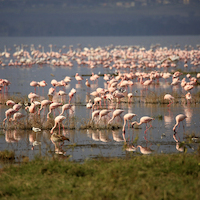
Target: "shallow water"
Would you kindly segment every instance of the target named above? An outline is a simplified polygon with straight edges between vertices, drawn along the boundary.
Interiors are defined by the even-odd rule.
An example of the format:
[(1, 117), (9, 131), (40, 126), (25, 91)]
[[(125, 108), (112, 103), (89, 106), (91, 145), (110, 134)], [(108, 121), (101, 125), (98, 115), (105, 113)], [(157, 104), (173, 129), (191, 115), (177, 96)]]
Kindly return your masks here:
[[(122, 132), (123, 121), (120, 119), (115, 119), (112, 124), (119, 124), (120, 128), (116, 130), (105, 129), (93, 130), (92, 129), (80, 130), (81, 125), (87, 122), (91, 119), (91, 111), (86, 109), (85, 105), (91, 97), (89, 93), (95, 90), (99, 87), (105, 87), (105, 82), (102, 76), (99, 78), (98, 83), (91, 83), (90, 91), (88, 91), (84, 83), (78, 84), (74, 77), (76, 72), (84, 76), (84, 79), (89, 78), (92, 72), (96, 74), (115, 73), (115, 69), (109, 69), (101, 67), (96, 67), (92, 69), (88, 67), (79, 66), (72, 59), (73, 67), (55, 67), (51, 65), (34, 65), (30, 67), (14, 67), (6, 66), (0, 68), (1, 78), (7, 78), (11, 83), (8, 93), (0, 94), (1, 102), (14, 96), (20, 98), (28, 97), (26, 95), (35, 90), (29, 85), (32, 80), (38, 81), (45, 80), (48, 85), (44, 88), (36, 92), (44, 99), (48, 98), (47, 94), (50, 87), (52, 79), (61, 80), (66, 76), (72, 77), (72, 80), (64, 89), (67, 94), (74, 87), (77, 91), (75, 97), (72, 101), (74, 113), (70, 113), (75, 117), (75, 130), (67, 130), (67, 122), (65, 122), (66, 128), (64, 134), (70, 138), (70, 143), (65, 141), (64, 145), (60, 149), (64, 158), (71, 154), (70, 160), (78, 161), (82, 161), (89, 158), (93, 158), (101, 156), (106, 157), (123, 157), (136, 152), (141, 152), (139, 148), (135, 151), (129, 152), (124, 143)], [(152, 128), (147, 131), (146, 139), (144, 134), (145, 128), (145, 123), (138, 128), (131, 128), (130, 125), (126, 125), (125, 134), (126, 141), (130, 146), (134, 140), (134, 146), (140, 145), (144, 147), (149, 147), (153, 153), (167, 153), (182, 152), (182, 149), (177, 148), (177, 143), (173, 137), (174, 132), (172, 130), (175, 123), (175, 115), (182, 113), (188, 116), (184, 122), (185, 128), (181, 125), (175, 138), (180, 142), (187, 141), (187, 136), (193, 134), (200, 138), (199, 126), (200, 112), (200, 104), (184, 104), (184, 92), (180, 86), (171, 87), (171, 79), (166, 82), (161, 80), (159, 87), (157, 84), (151, 85), (146, 91), (134, 78), (134, 85), (128, 88), (128, 92), (135, 94), (131, 104), (125, 103), (114, 104), (114, 108), (120, 108), (125, 110), (124, 113), (134, 113), (137, 115), (131, 121), (139, 120), (142, 116), (150, 116), (154, 118), (152, 122)], [(183, 49), (186, 44), (194, 46), (200, 42), (200, 36), (186, 36), (176, 37), (171, 36), (169, 37), (96, 37), (40, 38), (0, 38), (2, 50), (4, 45), (13, 49), (9, 52), (14, 52), (13, 44), (35, 44), (36, 47), (40, 44), (47, 50), (49, 44), (56, 44), (55, 50), (63, 45), (76, 47), (78, 43), (81, 43), (82, 47), (87, 46), (95, 47), (110, 45), (139, 45), (148, 49), (150, 45), (160, 43), (162, 47), (167, 46), (167, 47), (180, 45)], [(21, 160), (24, 156), (32, 159), (38, 154), (43, 156), (47, 155), (50, 156), (54, 155), (54, 146), (50, 139), (50, 130), (44, 130), (36, 133), (29, 130), (22, 130), (18, 129), (14, 130), (0, 128), (0, 151), (7, 149), (15, 151), (16, 157), (16, 161)], [(166, 93), (175, 93), (179, 94), (179, 102), (172, 104), (170, 108), (165, 104), (159, 104), (145, 103), (147, 95), (165, 94)], [(183, 68), (183, 62), (179, 61), (176, 69), (183, 69), (189, 72), (200, 71), (198, 67), (193, 69), (191, 65), (186, 69)], [(0, 118), (2, 122), (5, 117), (5, 112), (8, 108), (2, 103), (0, 106)], [(192, 152), (196, 151), (198, 147), (198, 143), (193, 142), (190, 146), (186, 146), (188, 151), (186, 152)], [(196, 86), (192, 91), (193, 95), (199, 91), (199, 86)], [(106, 127), (108, 122), (101, 120), (101, 126)], [(33, 141), (37, 141), (39, 145), (36, 145), (32, 151)], [(41, 114), (41, 118), (46, 122), (46, 114)], [(4, 59), (5, 64), (9, 62), (9, 59)], [(68, 102), (68, 96), (65, 96), (65, 102)], [(27, 114), (23, 108), (20, 112)], [(122, 72), (128, 71), (130, 69), (124, 69)], [(113, 110), (113, 105), (109, 109)]]

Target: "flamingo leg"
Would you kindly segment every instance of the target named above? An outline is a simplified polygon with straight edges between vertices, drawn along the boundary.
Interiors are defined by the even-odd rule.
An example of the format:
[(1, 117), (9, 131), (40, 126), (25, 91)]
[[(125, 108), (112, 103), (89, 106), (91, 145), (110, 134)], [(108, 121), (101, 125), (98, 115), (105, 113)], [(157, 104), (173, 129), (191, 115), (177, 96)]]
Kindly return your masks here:
[(60, 134), (60, 122), (58, 126), (59, 126), (59, 136)]
[(64, 131), (64, 125), (62, 123), (63, 129), (63, 133)]
[(176, 134), (180, 126), (180, 122), (176, 131), (175, 129)]
[(183, 121), (182, 122), (184, 132), (185, 131), (185, 127)]
[(172, 103), (173, 102), (169, 102), (169, 104), (167, 106), (169, 107)]

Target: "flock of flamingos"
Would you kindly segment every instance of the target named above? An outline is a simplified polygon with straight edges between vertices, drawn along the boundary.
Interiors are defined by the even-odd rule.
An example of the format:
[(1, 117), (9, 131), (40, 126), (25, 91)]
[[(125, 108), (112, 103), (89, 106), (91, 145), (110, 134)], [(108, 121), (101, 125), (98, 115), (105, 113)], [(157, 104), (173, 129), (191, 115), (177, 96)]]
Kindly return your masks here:
[[(200, 65), (200, 49), (188, 48), (183, 50), (179, 49), (165, 48), (158, 46), (148, 50), (133, 46), (112, 46), (93, 48), (80, 48), (74, 49), (71, 45), (68, 51), (64, 53), (65, 46), (55, 52), (52, 50), (54, 45), (49, 45), (50, 51), (44, 53), (44, 48), (40, 46), (36, 49), (33, 44), (28, 52), (25, 46), (20, 47), (16, 45), (16, 51), (11, 55), (5, 46), (4, 52), (0, 52), (0, 63), (2, 67), (16, 66), (25, 67), (29, 67), (35, 65), (46, 65), (72, 67), (75, 63), (80, 66), (91, 68), (102, 67), (111, 71), (115, 70), (116, 73), (107, 73), (103, 74), (104, 86), (95, 88), (91, 92), (91, 83), (98, 82), (100, 75), (92, 73), (85, 78), (81, 74), (77, 73), (72, 77), (67, 76), (62, 80), (51, 79), (51, 87), (49, 87), (47, 98), (42, 99), (38, 92), (39, 88), (48, 87), (45, 80), (39, 81), (32, 80), (29, 85), (34, 88), (28, 95), (29, 102), (25, 104), (8, 99), (5, 102), (7, 108), (3, 122), (3, 128), (9, 129), (9, 123), (17, 122), (21, 119), (25, 117), (22, 110), (25, 109), (30, 115), (34, 115), (40, 116), (42, 111), (47, 119), (54, 117), (54, 125), (49, 132), (53, 135), (51, 138), (54, 143), (63, 142), (70, 139), (62, 134), (60, 130), (61, 124), (64, 130), (63, 122), (70, 116), (66, 113), (69, 112), (73, 113), (73, 98), (75, 98), (77, 90), (71, 87), (70, 93), (66, 93), (65, 86), (69, 84), (74, 77), (78, 84), (85, 84), (85, 87), (90, 96), (90, 100), (86, 104), (86, 109), (91, 109), (91, 122), (97, 125), (104, 119), (108, 125), (113, 123), (117, 117), (123, 119), (122, 132), (122, 136), (126, 142), (125, 136), (126, 124), (134, 118), (135, 113), (127, 113), (122, 109), (109, 109), (109, 104), (113, 102), (120, 105), (120, 101), (125, 101), (130, 105), (134, 95), (131, 91), (130, 87), (136, 83), (141, 85), (146, 91), (151, 84), (158, 84), (163, 81), (170, 80), (172, 87), (181, 86), (185, 92), (185, 97), (189, 104), (192, 99), (192, 91), (198, 84), (198, 80), (200, 77), (200, 73), (192, 74), (184, 74), (176, 70), (177, 63), (182, 62), (186, 70), (189, 64), (196, 68)], [(154, 119), (150, 116), (142, 116), (139, 122), (135, 121), (131, 122), (131, 127), (138, 126), (146, 124), (145, 136), (152, 126), (151, 124)], [(0, 88), (2, 95), (8, 93), (8, 89), (13, 84), (8, 80), (3, 77), (0, 81)], [(175, 136), (181, 123), (188, 116), (180, 114), (175, 117), (176, 122), (173, 128), (175, 141)], [(165, 94), (164, 101), (169, 102), (168, 107), (173, 103), (174, 97), (170, 94)], [(137, 147), (144, 153), (149, 154), (139, 144)], [(55, 109), (62, 108), (56, 116)]]

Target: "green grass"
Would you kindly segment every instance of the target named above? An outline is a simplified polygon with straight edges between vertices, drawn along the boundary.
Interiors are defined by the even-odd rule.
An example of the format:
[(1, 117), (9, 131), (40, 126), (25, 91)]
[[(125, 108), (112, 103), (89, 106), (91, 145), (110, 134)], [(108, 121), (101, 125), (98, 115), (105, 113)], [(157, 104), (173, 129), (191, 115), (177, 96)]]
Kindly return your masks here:
[(90, 160), (86, 161), (82, 164), (70, 162), (68, 160), (58, 159), (47, 160), (43, 159), (35, 159), (34, 161), (18, 165), (12, 165), (4, 167), (0, 171), (0, 198), (3, 199), (110, 199), (183, 199), (199, 199), (200, 177), (200, 156), (192, 154), (181, 154), (142, 156), (135, 154), (130, 154), (136, 156), (127, 156), (130, 158), (122, 159), (115, 158), (109, 159), (103, 158), (96, 160)]

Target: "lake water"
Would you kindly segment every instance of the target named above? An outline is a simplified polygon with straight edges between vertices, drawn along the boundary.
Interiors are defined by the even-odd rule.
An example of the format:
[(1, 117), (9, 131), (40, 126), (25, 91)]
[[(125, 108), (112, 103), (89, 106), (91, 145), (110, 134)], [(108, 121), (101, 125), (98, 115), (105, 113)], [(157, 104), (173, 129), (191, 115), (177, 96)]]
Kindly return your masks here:
[[(156, 45), (169, 48), (182, 49), (187, 47), (190, 49), (197, 49), (198, 44), (200, 44), (200, 36), (165, 36), (137, 37), (132, 37), (22, 37), (0, 37), (0, 52), (3, 52), (6, 45), (7, 52), (11, 53), (11, 58), (0, 57), (0, 58), (6, 66), (0, 66), (0, 78), (7, 79), (11, 82), (8, 93), (1, 95), (1, 102), (5, 99), (14, 96), (21, 98), (27, 97), (29, 93), (35, 90), (29, 85), (32, 80), (39, 81), (44, 80), (49, 84), (38, 92), (42, 99), (48, 98), (47, 93), (51, 86), (51, 79), (62, 80), (67, 76), (72, 77), (72, 81), (66, 86), (64, 90), (68, 94), (73, 87), (77, 90), (75, 97), (72, 101), (74, 112), (73, 114), (76, 118), (75, 130), (65, 130), (64, 134), (70, 138), (70, 143), (66, 142), (61, 148), (66, 154), (62, 157), (66, 158), (69, 154), (71, 160), (79, 161), (100, 156), (107, 157), (124, 157), (128, 155), (135, 155), (135, 151), (130, 152), (125, 149), (121, 128), (114, 130), (107, 129), (99, 130), (88, 129), (84, 130), (79, 129), (84, 122), (91, 120), (91, 110), (86, 109), (85, 105), (91, 97), (89, 93), (95, 90), (99, 87), (105, 87), (105, 82), (101, 75), (97, 83), (91, 83), (90, 91), (88, 91), (85, 85), (85, 79), (90, 77), (92, 72), (96, 74), (115, 73), (115, 69), (104, 68), (100, 66), (92, 68), (85, 66), (79, 66), (75, 60), (71, 59), (74, 67), (66, 67), (62, 66), (56, 67), (48, 64), (42, 65), (23, 66), (23, 67), (8, 66), (10, 59), (14, 59), (12, 55), (15, 51), (15, 47), (23, 44), (25, 50), (30, 51), (30, 46), (34, 44), (35, 49), (43, 50), (38, 45), (44, 46), (44, 52), (49, 51), (49, 44), (53, 44), (53, 50), (56, 51), (62, 49), (62, 53), (66, 53), (69, 49), (69, 45), (75, 51), (79, 48), (95, 48), (99, 47), (106, 48), (110, 46), (136, 46), (143, 47), (147, 50)], [(186, 141), (187, 136), (193, 134), (197, 137), (200, 137), (199, 129), (200, 125), (199, 121), (200, 117), (200, 107), (198, 103), (184, 104), (182, 100), (184, 97), (184, 92), (180, 86), (174, 87), (170, 86), (171, 78), (167, 83), (161, 80), (159, 85), (151, 85), (147, 91), (134, 79), (134, 85), (128, 88), (128, 92), (134, 93), (133, 103), (118, 103), (117, 108), (125, 109), (125, 113), (133, 113), (138, 114), (131, 121), (139, 121), (140, 117), (147, 115), (153, 117), (152, 128), (148, 130), (147, 137), (148, 138), (144, 139), (145, 123), (138, 129), (133, 129), (126, 125), (125, 138), (130, 145), (138, 135), (138, 139), (135, 145), (140, 145), (144, 147), (150, 147), (153, 153), (172, 153), (182, 151), (176, 147), (178, 143), (173, 137), (173, 133), (172, 129), (175, 123), (175, 115), (182, 113), (188, 117), (184, 122), (185, 130), (181, 125), (175, 139), (180, 141)], [(29, 130), (22, 130), (18, 129), (14, 130), (6, 129), (1, 125), (0, 134), (0, 151), (7, 149), (15, 151), (16, 157), (16, 161), (24, 156), (33, 159), (35, 155), (47, 155), (52, 156), (54, 153), (54, 146), (50, 139), (50, 131), (44, 130), (36, 133)], [(178, 93), (180, 96), (180, 103), (172, 104), (169, 109), (166, 104), (145, 104), (145, 96), (151, 94)], [(189, 62), (187, 68), (183, 67), (184, 63), (180, 60), (177, 64), (176, 70), (181, 69), (187, 72), (200, 72), (198, 66), (194, 68)], [(0, 103), (0, 121), (2, 122), (5, 117), (5, 112), (8, 108), (4, 103)], [(77, 72), (85, 77), (82, 84), (78, 84), (74, 77)], [(189, 152), (197, 151), (198, 143), (192, 143), (190, 147), (187, 146)], [(199, 86), (195, 86), (191, 94), (195, 94), (199, 92)], [(33, 150), (31, 148), (34, 141), (40, 142)], [(115, 123), (123, 124), (122, 120), (116, 118)], [(129, 72), (130, 69), (123, 69), (122, 72)], [(22, 113), (26, 114), (25, 110), (21, 110)], [(64, 101), (68, 102), (68, 96)], [(74, 144), (73, 147), (67, 144)], [(139, 147), (136, 152), (140, 152)], [(103, 120), (100, 124), (104, 125)], [(66, 48), (62, 48), (65, 44)], [(41, 115), (41, 118), (46, 116)]]

